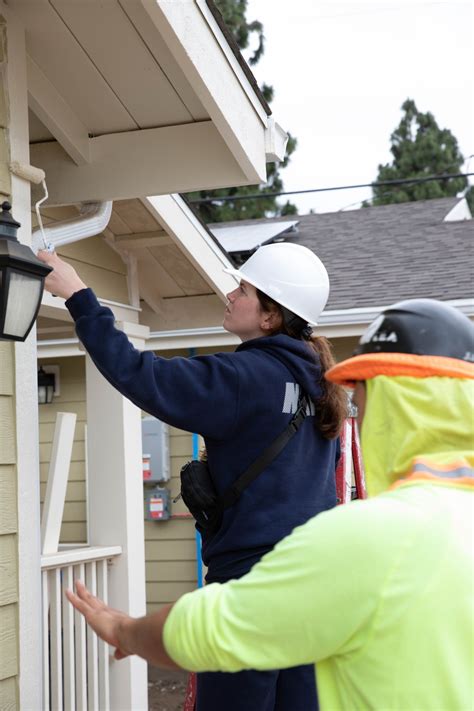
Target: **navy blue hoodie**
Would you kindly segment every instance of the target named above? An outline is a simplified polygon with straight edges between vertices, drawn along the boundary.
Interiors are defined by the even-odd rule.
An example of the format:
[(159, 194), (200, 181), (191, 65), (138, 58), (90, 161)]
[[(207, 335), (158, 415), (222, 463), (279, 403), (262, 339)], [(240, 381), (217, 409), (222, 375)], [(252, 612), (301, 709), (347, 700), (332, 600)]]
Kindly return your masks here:
[[(177, 357), (169, 359), (155, 356), (151, 351), (140, 352), (133, 347), (124, 333), (115, 328), (113, 312), (100, 305), (90, 288), (75, 293), (66, 304), (76, 323), (77, 334), (100, 371), (111, 384), (140, 408), (172, 426), (204, 436), (210, 470), (219, 493), (223, 493), (285, 428), (295, 411), (300, 387), (312, 400), (320, 396), (320, 365), (307, 343), (282, 335), (258, 338), (242, 343), (234, 352), (188, 358)], [(316, 429), (310, 413), (285, 448), (243, 493), (237, 503), (225, 511), (223, 524), (215, 534), (203, 536), (203, 559), (208, 568), (207, 582), (222, 581), (243, 575), (280, 540), (317, 513), (333, 507), (336, 502), (334, 473), (338, 449), (337, 441), (324, 439)]]

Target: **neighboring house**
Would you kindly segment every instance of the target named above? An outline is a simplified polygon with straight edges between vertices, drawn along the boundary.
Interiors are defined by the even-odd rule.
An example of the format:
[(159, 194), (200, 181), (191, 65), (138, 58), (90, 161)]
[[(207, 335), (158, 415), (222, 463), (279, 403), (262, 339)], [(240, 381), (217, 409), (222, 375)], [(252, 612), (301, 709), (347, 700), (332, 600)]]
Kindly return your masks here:
[[(330, 279), (330, 293), (327, 305), (321, 319), (321, 333), (336, 338), (359, 335), (378, 310), (396, 301), (409, 298), (435, 298), (452, 303), (470, 316), (474, 315), (472, 280), (473, 272), (474, 222), (465, 199), (453, 197), (321, 214), (275, 218), (215, 224), (207, 226), (228, 251), (240, 261), (252, 253), (252, 248), (247, 244), (247, 249), (234, 251), (232, 229), (243, 240), (257, 233), (257, 245), (273, 241), (286, 241), (306, 246), (316, 253), (326, 265)], [(259, 241), (260, 231), (272, 227), (272, 233), (262, 234), (266, 241)]]
[[(153, 318), (174, 328), (178, 324), (193, 327), (197, 301), (218, 300), (234, 283), (221, 273), (228, 260), (174, 192), (265, 182), (266, 162), (283, 158), (286, 136), (275, 122), (211, 0), (109, 0), (105, 2), (7, 0), (0, 8), (0, 193), (11, 201), (13, 217), (20, 222), (19, 240), (30, 244), (32, 207), (43, 195), (42, 185), (30, 185), (21, 169), (32, 165), (44, 170), (50, 199), (42, 206), (51, 223), (78, 216), (76, 205), (93, 201), (101, 215), (110, 210), (109, 201), (117, 201), (105, 235), (58, 246), (58, 250), (73, 261), (102, 298), (113, 302), (121, 327), (142, 348), (150, 332), (140, 321), (141, 298), (153, 329)], [(42, 535), (52, 545), (41, 562), (39, 461), (49, 458), (47, 443), (38, 448), (37, 348), (35, 331), (25, 343), (0, 342), (0, 708), (30, 710), (67, 707), (96, 708), (144, 709), (147, 705), (146, 668), (135, 657), (110, 666), (107, 648), (90, 636), (61, 601), (64, 587), (71, 584), (73, 572), (83, 575), (101, 592), (108, 590), (111, 603), (140, 615), (145, 609), (144, 533), (142, 507), (140, 412), (105, 383), (87, 357), (80, 355), (81, 366), (70, 355), (78, 346), (71, 342), (60, 378), (62, 399), (82, 403), (78, 408), (80, 440), (74, 446), (67, 516), (79, 526), (64, 524), (66, 540), (84, 539), (83, 508), (84, 485), (76, 462), (88, 458), (89, 541), (94, 547), (54, 554), (54, 535)], [(47, 357), (65, 357), (51, 341), (71, 334), (62, 299), (45, 296), (40, 319), (41, 337), (49, 339)], [(43, 442), (51, 441), (53, 420), (41, 425)], [(84, 447), (84, 421), (88, 426), (87, 456)]]

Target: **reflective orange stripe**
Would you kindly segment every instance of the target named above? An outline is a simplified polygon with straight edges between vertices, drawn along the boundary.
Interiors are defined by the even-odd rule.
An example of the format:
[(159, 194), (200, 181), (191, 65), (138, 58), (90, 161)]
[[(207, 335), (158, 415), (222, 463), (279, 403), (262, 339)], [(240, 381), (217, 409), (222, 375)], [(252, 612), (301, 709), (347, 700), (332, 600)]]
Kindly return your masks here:
[(433, 466), (432, 464), (421, 460), (415, 460), (414, 466), (412, 472), (404, 478), (395, 482), (390, 488), (393, 489), (409, 485), (414, 484), (420, 481), (426, 481), (439, 485), (460, 488), (474, 489), (474, 470), (464, 462), (454, 462), (444, 466), (440, 465)]
[(325, 376), (327, 380), (343, 385), (351, 385), (356, 381), (371, 379), (379, 375), (393, 376), (409, 376), (421, 378), (425, 377), (442, 376), (469, 379), (474, 379), (474, 363), (467, 362), (457, 359), (438, 356), (424, 356), (401, 353), (370, 353), (352, 357), (334, 366), (326, 372)]

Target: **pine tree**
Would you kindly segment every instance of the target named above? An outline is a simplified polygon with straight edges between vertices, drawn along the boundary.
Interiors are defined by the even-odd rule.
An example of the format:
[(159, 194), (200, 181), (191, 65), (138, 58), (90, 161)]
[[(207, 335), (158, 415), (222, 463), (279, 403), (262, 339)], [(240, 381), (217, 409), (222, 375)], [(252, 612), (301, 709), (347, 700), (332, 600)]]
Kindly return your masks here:
[[(214, 198), (215, 202), (194, 204), (201, 217), (206, 223), (259, 218), (267, 216), (293, 215), (297, 213), (296, 206), (288, 201), (282, 205), (277, 203), (276, 199), (270, 195), (266, 198), (238, 200), (219, 203), (217, 198), (226, 196), (252, 194), (281, 192), (283, 188), (283, 182), (279, 171), (286, 167), (297, 144), (296, 138), (290, 135), (287, 145), (285, 159), (279, 164), (267, 164), (267, 182), (265, 186), (242, 186), (209, 191), (205, 190), (188, 194), (187, 199), (192, 200)], [(262, 23), (256, 20), (249, 23), (246, 18), (247, 0), (215, 0), (216, 5), (222, 14), (225, 22), (241, 50), (246, 49), (253, 34), (257, 34), (258, 40), (257, 48), (249, 59), (249, 64), (254, 65), (258, 62), (264, 52), (265, 40)], [(264, 83), (261, 90), (266, 101), (270, 103), (273, 98), (273, 87)]]
[[(456, 139), (449, 129), (440, 129), (432, 113), (423, 113), (418, 110), (413, 100), (408, 98), (402, 105), (403, 115), (399, 125), (391, 135), (391, 151), (393, 158), (392, 164), (379, 165), (376, 182), (409, 178), (417, 178), (436, 175), (461, 173), (464, 161)], [(464, 177), (409, 185), (374, 187), (372, 205), (379, 205), (453, 196), (467, 187), (467, 181)]]

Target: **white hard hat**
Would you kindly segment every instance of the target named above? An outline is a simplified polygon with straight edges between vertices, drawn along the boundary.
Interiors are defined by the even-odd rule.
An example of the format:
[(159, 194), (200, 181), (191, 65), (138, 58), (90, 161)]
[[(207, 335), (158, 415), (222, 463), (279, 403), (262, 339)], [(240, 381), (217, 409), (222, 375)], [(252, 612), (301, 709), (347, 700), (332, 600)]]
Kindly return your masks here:
[(320, 259), (309, 249), (303, 246), (290, 243), (276, 243), (260, 247), (244, 264), (239, 270), (227, 268), (224, 271), (251, 284), (275, 301), (312, 325), (316, 325), (329, 297), (329, 279), (326, 269)]

